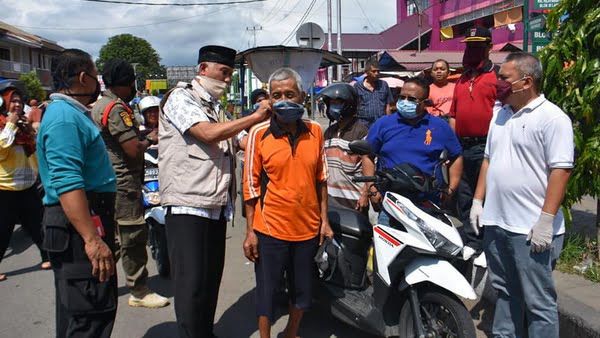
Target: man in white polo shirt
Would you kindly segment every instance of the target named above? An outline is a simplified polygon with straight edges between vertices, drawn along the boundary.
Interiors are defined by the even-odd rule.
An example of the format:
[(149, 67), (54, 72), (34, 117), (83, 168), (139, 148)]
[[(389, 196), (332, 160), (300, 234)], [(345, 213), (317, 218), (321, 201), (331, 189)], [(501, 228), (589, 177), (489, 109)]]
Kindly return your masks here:
[(485, 156), (471, 210), (471, 224), (474, 229), (485, 225), (484, 244), (490, 279), (498, 294), (492, 332), (495, 337), (522, 337), (527, 327), (529, 337), (559, 338), (558, 311), (552, 273), (554, 261), (559, 257), (564, 238), (564, 218), (560, 209), (573, 163), (574, 149), (572, 124), (568, 116), (539, 92), (542, 76), (542, 67), (538, 59), (530, 53), (516, 52), (507, 57), (498, 74), (497, 97), (504, 105), (495, 113), (490, 125), (485, 152)]

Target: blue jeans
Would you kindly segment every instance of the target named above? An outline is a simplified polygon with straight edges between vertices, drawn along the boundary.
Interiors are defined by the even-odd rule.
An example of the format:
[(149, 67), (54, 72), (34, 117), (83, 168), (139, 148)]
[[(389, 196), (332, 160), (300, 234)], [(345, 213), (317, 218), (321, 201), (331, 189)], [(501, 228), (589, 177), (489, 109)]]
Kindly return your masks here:
[(484, 245), (488, 266), (489, 277), (493, 287), (497, 290), (498, 294), (492, 330), (493, 337), (523, 337), (525, 328), (528, 328), (528, 338), (559, 338), (559, 321), (557, 303), (557, 294), (555, 290), (552, 274), (554, 263), (560, 255), (564, 240), (564, 235), (554, 237), (550, 250), (538, 253), (532, 252), (526, 235), (513, 233), (496, 226), (485, 226)]

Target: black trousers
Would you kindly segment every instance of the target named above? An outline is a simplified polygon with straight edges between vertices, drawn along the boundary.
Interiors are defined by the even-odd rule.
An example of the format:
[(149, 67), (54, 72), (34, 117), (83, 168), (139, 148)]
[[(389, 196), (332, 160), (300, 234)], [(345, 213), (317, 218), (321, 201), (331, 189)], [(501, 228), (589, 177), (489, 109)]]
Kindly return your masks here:
[[(117, 274), (113, 275), (109, 281), (100, 283), (97, 277), (92, 276), (92, 266), (86, 254), (84, 241), (69, 222), (60, 205), (45, 207), (43, 224), (45, 233), (44, 248), (48, 249), (51, 262), (54, 270), (56, 294), (56, 337), (106, 338), (110, 337), (113, 327), (117, 309)], [(89, 204), (94, 213), (100, 216), (105, 232), (103, 240), (114, 253), (114, 194), (100, 194), (93, 197), (88, 197)]]
[(226, 222), (222, 216), (220, 220), (213, 220), (197, 216), (173, 214), (168, 212), (166, 218), (166, 224), (169, 255), (171, 262), (171, 275), (173, 280), (175, 307), (179, 337), (184, 338), (203, 338), (213, 337), (214, 319), (224, 264), (225, 252)]
[(479, 236), (476, 235), (470, 224), (470, 211), (472, 204), (473, 196), (476, 188), (481, 166), (483, 161), (485, 148), (485, 143), (481, 143), (463, 147), (463, 151), (464, 165), (461, 180), (458, 187), (457, 202), (460, 219), (463, 224), (463, 228), (466, 238), (465, 245), (470, 246), (478, 252), (482, 250), (483, 232), (483, 228), (479, 228)]
[(20, 191), (12, 191), (0, 190), (0, 263), (10, 243), (15, 224), (20, 223), (23, 229), (31, 238), (40, 251), (40, 255), (43, 263), (48, 260), (47, 254), (41, 247), (43, 237), (41, 227), (43, 209), (42, 200), (35, 185), (27, 189)]

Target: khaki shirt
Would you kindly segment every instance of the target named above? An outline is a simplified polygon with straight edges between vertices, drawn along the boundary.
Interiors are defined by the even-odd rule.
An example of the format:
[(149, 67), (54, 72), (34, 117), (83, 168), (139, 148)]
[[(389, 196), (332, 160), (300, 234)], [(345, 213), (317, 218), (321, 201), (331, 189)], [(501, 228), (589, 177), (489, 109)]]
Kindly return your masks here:
[(114, 105), (109, 114), (107, 126), (102, 126), (102, 119), (105, 108), (112, 102), (120, 99), (108, 89), (103, 92), (103, 97), (95, 103), (92, 112), (92, 117), (99, 130), (105, 144), (117, 178), (117, 190), (125, 192), (140, 191), (143, 183), (143, 176), (144, 162), (143, 158), (139, 159), (132, 159), (127, 156), (120, 144), (135, 137), (139, 137), (139, 124), (133, 116), (133, 114), (130, 115), (122, 104), (118, 104)]

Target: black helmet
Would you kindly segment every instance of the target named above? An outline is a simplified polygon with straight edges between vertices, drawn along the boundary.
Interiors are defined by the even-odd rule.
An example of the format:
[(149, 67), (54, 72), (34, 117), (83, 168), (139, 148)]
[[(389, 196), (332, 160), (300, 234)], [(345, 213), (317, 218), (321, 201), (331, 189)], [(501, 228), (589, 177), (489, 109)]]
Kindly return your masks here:
[(26, 92), (24, 85), (21, 81), (13, 79), (6, 79), (8, 80), (4, 80), (0, 81), (0, 107), (1, 109), (4, 105), (4, 99), (2, 94), (6, 91), (9, 90), (15, 90), (22, 96), (24, 96)]
[[(346, 83), (335, 83), (324, 88), (319, 94), (319, 95), (327, 106), (326, 114), (330, 120), (338, 120), (342, 116), (350, 116), (355, 113), (358, 105), (358, 95), (354, 87)], [(338, 111), (330, 111), (330, 100), (337, 99), (344, 102), (340, 110)]]

